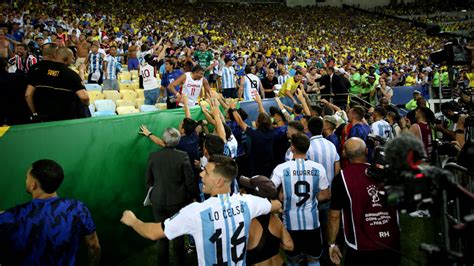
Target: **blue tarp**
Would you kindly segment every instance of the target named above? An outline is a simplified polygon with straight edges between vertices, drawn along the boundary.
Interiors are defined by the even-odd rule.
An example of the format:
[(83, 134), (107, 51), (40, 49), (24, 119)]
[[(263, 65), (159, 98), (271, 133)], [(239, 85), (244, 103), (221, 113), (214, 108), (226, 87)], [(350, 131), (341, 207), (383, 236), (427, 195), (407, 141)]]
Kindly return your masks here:
[(391, 101), (392, 104), (397, 105), (405, 104), (410, 101), (413, 97), (413, 91), (417, 90), (420, 91), (425, 99), (429, 99), (430, 98), (429, 93), (429, 87), (427, 86), (402, 86), (398, 87), (394, 87), (393, 90), (394, 93), (392, 98)]

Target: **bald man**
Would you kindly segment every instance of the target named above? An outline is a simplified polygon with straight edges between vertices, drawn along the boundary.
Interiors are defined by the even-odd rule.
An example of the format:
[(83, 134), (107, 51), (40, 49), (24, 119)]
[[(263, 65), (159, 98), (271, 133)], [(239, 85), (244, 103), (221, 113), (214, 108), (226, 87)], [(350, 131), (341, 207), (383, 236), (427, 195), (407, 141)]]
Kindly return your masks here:
[(278, 80), (276, 76), (275, 75), (275, 70), (271, 68), (267, 71), (267, 73), (266, 77), (261, 80), (264, 90), (265, 98), (273, 98), (275, 97), (274, 88), (278, 83)]
[[(36, 122), (43, 122), (64, 120), (87, 117), (90, 117), (90, 112), (88, 108), (89, 102), (89, 98), (81, 79), (79, 75), (68, 67), (73, 61), (73, 52), (68, 48), (63, 47), (55, 50), (52, 46), (43, 49), (46, 53), (48, 59), (41, 61), (29, 74), (29, 82), (25, 94), (25, 98), (32, 115), (32, 120)], [(54, 56), (50, 55), (54, 50)]]
[(399, 250), (399, 229), (396, 209), (388, 207), (379, 196), (382, 189), (379, 181), (372, 178), (365, 173), (368, 167), (367, 160), (367, 148), (363, 140), (359, 138), (350, 138), (344, 145), (344, 151), (350, 162), (334, 179), (332, 185), (332, 196), (329, 214), (328, 237), (330, 260), (336, 264), (340, 265), (342, 254), (336, 243), (342, 212), (344, 234), (347, 246), (347, 250), (344, 265), (400, 265), (400, 254), (393, 251)]

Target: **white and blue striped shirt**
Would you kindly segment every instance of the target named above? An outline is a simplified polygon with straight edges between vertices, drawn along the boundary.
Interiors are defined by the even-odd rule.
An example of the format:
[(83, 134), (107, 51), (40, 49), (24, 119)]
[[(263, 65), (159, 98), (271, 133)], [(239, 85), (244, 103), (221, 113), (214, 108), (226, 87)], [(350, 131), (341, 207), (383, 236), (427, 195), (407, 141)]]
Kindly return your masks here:
[(109, 54), (109, 55), (106, 56), (104, 60), (107, 62), (107, 68), (106, 70), (108, 79), (111, 80), (117, 79), (117, 66), (118, 62), (117, 57), (115, 57)]
[(233, 67), (232, 66), (226, 67), (225, 65), (222, 70), (222, 87), (223, 89), (227, 89), (236, 88), (235, 75), (235, 71)]
[(278, 84), (283, 85), (287, 80), (288, 79), (291, 77), (289, 74), (285, 74), (287, 75), (282, 75), (278, 76)]
[(280, 164), (274, 169), (271, 180), (277, 187), (282, 185), (283, 197), (283, 206), (284, 212), (283, 219), (285, 226), (288, 230), (311, 230), (320, 228), (317, 196), (320, 190), (328, 189), (329, 185), (324, 167), (320, 164), (310, 160), (300, 159), (296, 159)]
[(318, 163), (322, 165), (326, 171), (327, 177), (330, 185), (335, 175), (335, 162), (339, 161), (340, 159), (335, 146), (328, 140), (321, 135), (311, 137), (310, 142), (310, 146), (307, 152), (307, 158)]
[(89, 53), (89, 57), (88, 60), (89, 66), (88, 70), (89, 74), (91, 74), (97, 71), (102, 72), (103, 66), (103, 61), (102, 54), (100, 53)]
[(390, 139), (393, 137), (392, 132), (392, 128), (384, 119), (375, 122), (371, 125), (371, 129), (372, 133), (376, 134), (376, 135), (386, 139)]
[(250, 195), (235, 194), (231, 196), (228, 194), (220, 194), (201, 203), (193, 203), (181, 209), (179, 213), (164, 222), (164, 232), (168, 240), (187, 234), (191, 234), (195, 240), (199, 266), (212, 265), (246, 265), (246, 249), (250, 227), (251, 219), (261, 215), (268, 214), (271, 210), (271, 203), (266, 199)]
[(252, 74), (247, 74), (244, 76), (245, 82), (244, 80), (243, 97), (244, 101), (250, 101), (255, 99), (257, 93), (258, 94), (259, 94), (259, 90), (261, 86), (261, 82), (259, 78), (256, 75)]

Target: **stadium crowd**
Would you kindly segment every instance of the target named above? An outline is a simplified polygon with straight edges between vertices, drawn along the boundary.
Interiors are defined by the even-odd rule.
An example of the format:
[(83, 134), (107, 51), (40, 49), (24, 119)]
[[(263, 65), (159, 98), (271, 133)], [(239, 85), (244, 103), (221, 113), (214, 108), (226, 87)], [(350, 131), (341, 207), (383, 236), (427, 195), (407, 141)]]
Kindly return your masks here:
[[(446, 66), (433, 65), (428, 54), (442, 47), (443, 39), (427, 36), (425, 32), (406, 23), (358, 12), (328, 7), (290, 8), (281, 6), (215, 5), (193, 5), (159, 6), (150, 2), (132, 6), (126, 1), (97, 1), (78, 5), (50, 4), (34, 1), (31, 5), (12, 7), (4, 5), (0, 14), (1, 88), (10, 101), (6, 106), (16, 111), (3, 110), (2, 123), (10, 124), (62, 120), (89, 116), (89, 97), (84, 84), (99, 84), (103, 90), (119, 90), (118, 72), (138, 70), (147, 106), (166, 101), (167, 108), (183, 108), (184, 118), (178, 128), (167, 128), (162, 136), (153, 135), (155, 125), (142, 125), (139, 132), (162, 149), (151, 154), (147, 163), (147, 198), (153, 207), (154, 223), (144, 223), (130, 211), (124, 211), (121, 221), (147, 239), (158, 240), (160, 263), (182, 265), (185, 254), (184, 235), (190, 251), (196, 250), (198, 265), (283, 265), (325, 265), (340, 264), (345, 249), (344, 265), (399, 265), (401, 258), (397, 211), (379, 199), (380, 181), (373, 178), (366, 171), (375, 158), (374, 148), (387, 140), (388, 148), (404, 144), (411, 154), (406, 164), (433, 163), (439, 159), (434, 149), (436, 136), (453, 143), (458, 153), (465, 143), (465, 116), (457, 113), (471, 101), (465, 90), (459, 90), (460, 100), (443, 104), (437, 117), (427, 106), (427, 101), (419, 90), (415, 90), (412, 100), (403, 106), (390, 105), (395, 86), (450, 87)], [(81, 237), (86, 239), (91, 265), (99, 262), (100, 246), (91, 215), (80, 201), (59, 198), (56, 192), (64, 178), (63, 169), (54, 161), (41, 160), (33, 163), (27, 174), (26, 187), (33, 197), (31, 202), (11, 208), (0, 214), (0, 263), (28, 264), (74, 264)], [(248, 115), (235, 98), (256, 102), (257, 120), (246, 124)], [(471, 69), (460, 69), (457, 79), (472, 88), (474, 77)], [(206, 119), (198, 121), (191, 119), (190, 108), (199, 104)], [(274, 98), (275, 103), (267, 112), (264, 106), (264, 98)], [(169, 252), (169, 240), (173, 241), (173, 251)]]

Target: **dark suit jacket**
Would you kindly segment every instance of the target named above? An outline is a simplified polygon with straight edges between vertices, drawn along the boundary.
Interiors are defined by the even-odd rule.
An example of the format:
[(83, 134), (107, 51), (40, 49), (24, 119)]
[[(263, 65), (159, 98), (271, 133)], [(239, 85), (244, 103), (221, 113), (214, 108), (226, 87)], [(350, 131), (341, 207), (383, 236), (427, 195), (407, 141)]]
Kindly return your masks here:
[(323, 94), (330, 94), (331, 90), (329, 89), (332, 88), (332, 92), (335, 94), (343, 93), (347, 93), (347, 89), (344, 84), (340, 76), (333, 74), (332, 81), (331, 83), (331, 77), (327, 74), (315, 80), (317, 81), (315, 82), (320, 82), (321, 85), (325, 85), (325, 89), (321, 90), (322, 95)]
[(181, 151), (171, 148), (164, 148), (161, 150), (150, 154), (148, 162), (147, 177), (146, 183), (148, 187), (153, 186), (153, 190), (150, 196), (150, 199), (154, 207), (159, 209), (161, 208), (166, 209), (180, 207), (184, 206), (192, 201), (199, 194), (192, 168), (189, 158), (186, 152)]

